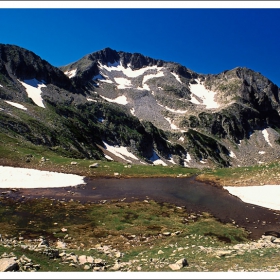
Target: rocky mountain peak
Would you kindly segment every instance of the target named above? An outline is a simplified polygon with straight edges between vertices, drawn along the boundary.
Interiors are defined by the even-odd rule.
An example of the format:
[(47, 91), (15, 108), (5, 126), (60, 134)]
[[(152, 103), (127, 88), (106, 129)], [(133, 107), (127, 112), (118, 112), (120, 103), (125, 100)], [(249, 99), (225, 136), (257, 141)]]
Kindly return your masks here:
[(47, 83), (56, 85), (64, 88), (71, 89), (72, 85), (71, 81), (67, 78), (61, 70), (53, 66), (45, 60), (41, 59), (41, 57), (30, 51), (20, 47), (14, 45), (4, 44), (0, 44), (0, 66), (6, 73), (10, 78), (12, 77), (17, 78), (21, 80), (25, 80), (36, 79), (40, 81), (44, 81)]
[[(64, 152), (69, 151), (80, 156), (99, 158), (110, 150), (111, 154), (115, 151), (126, 149), (130, 157), (139, 162), (144, 158), (148, 163), (157, 162), (164, 165), (177, 164), (193, 167), (230, 166), (258, 164), (263, 161), (268, 162), (280, 156), (278, 147), (280, 142), (280, 115), (279, 88), (261, 74), (245, 67), (239, 67), (216, 74), (199, 74), (177, 63), (152, 58), (139, 53), (129, 53), (108, 48), (86, 55), (79, 60), (58, 69), (28, 50), (15, 46), (1, 44), (0, 49), (0, 113), (3, 117), (0, 123), (0, 130), (6, 133), (14, 133), (34, 143), (55, 147), (63, 147)], [(13, 110), (13, 115), (9, 114), (12, 106), (16, 106), (20, 111)], [(41, 106), (40, 116), (33, 106)], [(49, 115), (56, 119), (51, 121)]]
[(114, 50), (108, 47), (100, 51), (95, 52), (90, 54), (89, 57), (92, 61), (97, 61), (105, 65), (109, 64), (107, 63), (113, 64), (118, 61), (119, 61), (120, 57), (117, 51)]

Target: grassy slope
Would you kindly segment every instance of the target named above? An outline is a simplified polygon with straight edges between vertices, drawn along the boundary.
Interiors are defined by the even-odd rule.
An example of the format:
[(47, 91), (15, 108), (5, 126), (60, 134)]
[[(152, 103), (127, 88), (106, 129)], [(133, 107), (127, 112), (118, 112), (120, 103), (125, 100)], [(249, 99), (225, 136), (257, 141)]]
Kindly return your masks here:
[[(98, 160), (78, 159), (60, 156), (46, 147), (42, 146), (34, 145), (28, 142), (19, 140), (0, 133), (0, 165), (7, 165), (44, 170), (77, 174), (85, 176), (105, 177), (114, 177), (114, 173), (118, 173), (123, 177), (156, 177), (160, 176), (164, 177), (168, 176), (173, 177), (180, 175), (181, 176), (190, 176), (199, 173), (199, 170), (195, 169), (185, 168), (177, 166), (171, 167), (144, 165), (133, 165), (132, 168), (127, 168), (125, 164), (117, 162), (105, 161)], [(93, 163), (99, 163), (99, 168), (90, 169), (89, 165)], [(40, 162), (42, 157), (48, 159), (44, 163)], [(77, 165), (71, 165), (72, 160), (73, 161), (77, 162)]]

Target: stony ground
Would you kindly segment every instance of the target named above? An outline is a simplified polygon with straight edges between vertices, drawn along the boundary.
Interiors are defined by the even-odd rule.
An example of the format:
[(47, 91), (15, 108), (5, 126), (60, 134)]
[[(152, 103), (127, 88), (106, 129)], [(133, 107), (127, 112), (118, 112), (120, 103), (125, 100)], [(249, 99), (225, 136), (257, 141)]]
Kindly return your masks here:
[[(62, 241), (58, 241), (51, 244), (47, 240), (42, 237), (37, 239), (27, 240), (20, 237), (6, 238), (1, 238), (0, 246), (4, 248), (7, 252), (2, 253), (0, 257), (0, 271), (40, 271), (42, 265), (26, 255), (30, 254), (30, 252), (40, 254), (55, 267), (57, 271), (64, 267), (68, 267), (74, 271), (177, 271), (190, 271), (209, 272), (209, 266), (213, 260), (220, 262), (224, 261), (232, 264), (224, 271), (231, 272), (280, 272), (280, 263), (275, 264), (271, 258), (271, 264), (266, 264), (264, 268), (262, 263), (255, 263), (249, 268), (235, 260), (243, 256), (258, 255), (260, 260), (270, 251), (279, 255), (280, 249), (280, 239), (273, 236), (264, 236), (260, 239), (256, 241), (221, 247), (200, 245), (205, 237), (199, 236), (191, 235), (187, 238), (197, 241), (197, 245), (189, 245), (186, 239), (186, 247), (179, 247), (177, 243), (171, 243), (163, 247), (157, 251), (152, 259), (146, 250), (141, 252), (136, 256), (126, 259), (124, 253), (109, 245), (101, 244), (97, 244), (91, 248), (78, 252), (68, 248), (72, 246)], [(198, 262), (193, 262), (190, 253), (190, 247), (192, 254), (199, 254)], [(20, 248), (25, 254), (18, 253)], [(166, 233), (166, 236), (171, 236), (172, 233)], [(212, 257), (211, 261), (206, 261), (206, 259)], [(130, 239), (138, 238), (133, 236)], [(173, 233), (175, 235), (181, 233)]]

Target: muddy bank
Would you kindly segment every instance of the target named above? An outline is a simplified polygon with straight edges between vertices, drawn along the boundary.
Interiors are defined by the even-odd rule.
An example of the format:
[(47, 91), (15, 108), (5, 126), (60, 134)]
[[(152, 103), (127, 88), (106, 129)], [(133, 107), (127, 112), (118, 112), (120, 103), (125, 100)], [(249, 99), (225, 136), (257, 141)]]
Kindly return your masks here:
[(204, 182), (196, 181), (194, 176), (190, 178), (153, 178), (113, 179), (105, 179), (107, 178), (94, 179), (86, 178), (86, 185), (81, 185), (77, 187), (30, 189), (19, 189), (16, 192), (9, 189), (2, 189), (1, 192), (7, 192), (7, 196), (17, 199), (24, 199), (40, 197), (69, 200), (71, 199), (78, 200), (84, 203), (89, 202), (99, 202), (105, 200), (109, 201), (114, 200), (123, 200), (127, 201), (151, 199), (160, 202), (168, 202), (183, 207), (189, 212), (201, 213), (202, 212), (208, 212), (221, 221), (233, 223), (251, 232), (250, 237), (253, 239), (261, 237), (266, 231), (280, 231), (280, 211), (272, 210), (243, 202), (238, 198), (229, 194), (229, 192), (219, 187)]

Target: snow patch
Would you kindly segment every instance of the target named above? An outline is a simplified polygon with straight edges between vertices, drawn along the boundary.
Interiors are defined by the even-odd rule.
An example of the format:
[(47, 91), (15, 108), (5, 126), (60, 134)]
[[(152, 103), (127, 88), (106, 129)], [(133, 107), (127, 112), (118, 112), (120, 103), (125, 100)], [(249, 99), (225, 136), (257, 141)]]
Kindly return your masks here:
[(170, 124), (171, 129), (176, 130), (180, 129), (175, 125), (173, 124), (171, 119), (169, 118), (165, 118)]
[(235, 154), (231, 151), (230, 150), (229, 156), (233, 158), (237, 158)]
[(262, 186), (235, 187), (231, 186), (224, 186), (224, 189), (228, 190), (230, 194), (231, 194), (238, 197), (243, 201), (247, 203), (248, 203), (261, 206), (267, 208), (276, 210), (280, 210), (280, 185), (264, 185)]
[(171, 72), (172, 75), (181, 83), (183, 82), (181, 81), (179, 76), (178, 75), (178, 74)]
[(124, 157), (128, 157), (134, 159), (139, 160), (136, 156), (128, 151), (126, 147), (120, 146), (122, 147), (117, 147), (111, 146), (104, 142), (103, 142), (107, 150), (112, 153), (116, 155), (116, 156), (121, 158), (129, 162), (132, 162)]
[(189, 153), (187, 155), (187, 159), (186, 157), (185, 161), (190, 162), (191, 161), (191, 157)]
[(43, 100), (41, 96), (42, 91), (41, 90), (42, 87), (46, 87), (46, 85), (42, 82), (41, 82), (34, 78), (35, 79), (26, 80), (22, 81), (18, 80), (25, 88), (29, 98), (31, 98), (37, 106), (44, 108), (45, 108), (44, 103), (43, 105)]
[(0, 87), (4, 87), (1, 85), (0, 83)]
[(135, 109), (133, 108), (131, 109), (130, 110), (131, 113), (134, 117), (135, 115)]
[(186, 157), (186, 159), (184, 159), (184, 167), (189, 167), (189, 164), (191, 160), (191, 157), (189, 153), (188, 153)]
[[(197, 84), (190, 84), (190, 91), (192, 92), (190, 101), (195, 104), (200, 105), (205, 105), (207, 109), (211, 109), (218, 108), (220, 107), (218, 103), (215, 101), (214, 100), (217, 93), (212, 91), (207, 90), (204, 86), (202, 82), (201, 84), (199, 79), (195, 79), (195, 82), (196, 80)], [(198, 100), (201, 99), (202, 101)]]
[(158, 105), (162, 107), (171, 112), (178, 114), (184, 114), (188, 112), (187, 110), (175, 110), (166, 106), (164, 106), (158, 103)]
[(102, 79), (104, 80), (98, 80), (101, 82), (112, 84), (114, 82), (110, 80)]
[(272, 147), (272, 145), (270, 141), (269, 140), (269, 134), (267, 129), (263, 129), (265, 130), (262, 130), (262, 133), (267, 143)]
[[(123, 66), (121, 62), (116, 62), (112, 64), (109, 63), (108, 65), (102, 65), (99, 61), (99, 69), (101, 74), (105, 77), (107, 75), (103, 72), (119, 72), (119, 75), (125, 76), (129, 78), (135, 78), (145, 74), (146, 72), (150, 70), (155, 71), (156, 69), (156, 74), (148, 74), (143, 77), (142, 86), (137, 88), (139, 90), (146, 90), (150, 91), (150, 87), (146, 84), (147, 80), (157, 77), (161, 77), (165, 74), (161, 71), (163, 67), (152, 66), (146, 67), (136, 70), (132, 70), (129, 64), (127, 68)], [(114, 78), (117, 84), (119, 89), (132, 88), (131, 81), (123, 77), (116, 77), (118, 78)], [(111, 83), (111, 81), (100, 79), (100, 81), (104, 82), (108, 82)], [(109, 80), (108, 76), (107, 77)]]
[(96, 102), (98, 101), (91, 98), (87, 98), (87, 101)]
[(4, 101), (7, 103), (15, 107), (19, 108), (23, 110), (27, 110), (28, 109), (24, 106), (20, 104), (14, 102), (8, 101)]
[(150, 89), (149, 85), (145, 84), (141, 86), (143, 87), (142, 88), (145, 90), (150, 91)]
[(70, 70), (63, 73), (68, 76), (70, 78), (76, 77), (75, 76), (77, 72), (77, 69), (72, 69), (74, 70)]
[(143, 79), (142, 84), (144, 84), (150, 79), (158, 77), (163, 77), (164, 75), (165, 74), (161, 71), (160, 71), (155, 74), (149, 74), (144, 76)]
[(169, 157), (170, 159), (168, 161), (175, 165), (176, 165), (175, 161), (173, 159), (171, 154)]
[(150, 159), (150, 161), (152, 161), (154, 165), (160, 165), (167, 166), (167, 164), (163, 161), (162, 161), (158, 155), (157, 155), (155, 151), (153, 151), (153, 155)]
[(119, 104), (124, 105), (128, 104), (127, 99), (124, 95), (122, 96), (120, 96), (114, 99), (110, 99), (105, 97), (101, 95), (100, 95), (101, 97), (109, 102), (111, 102)]
[(179, 139), (179, 141), (184, 142), (184, 138), (185, 139), (182, 135)]
[(261, 154), (265, 154), (267, 152), (263, 151), (259, 151), (258, 153)]
[(114, 78), (116, 82), (119, 85), (117, 86), (120, 90), (121, 89), (131, 88), (132, 84), (131, 86), (131, 81), (125, 78)]
[(113, 160), (110, 156), (106, 155), (105, 154), (105, 158), (106, 158), (111, 161), (113, 161)]
[(72, 174), (67, 174), (55, 172), (43, 171), (32, 169), (3, 166), (0, 166), (0, 188), (50, 188), (61, 187), (74, 186), (82, 184), (85, 184), (84, 177)]
[(127, 68), (126, 68), (123, 66), (121, 62), (116, 62), (112, 64), (108, 63), (108, 65), (102, 65), (99, 61), (99, 67), (100, 69), (104, 69), (109, 72), (116, 71), (121, 72), (128, 77), (132, 78), (137, 77), (144, 74), (146, 71), (159, 68), (155, 65), (155, 66), (146, 67), (136, 70), (132, 70), (129, 64)]

